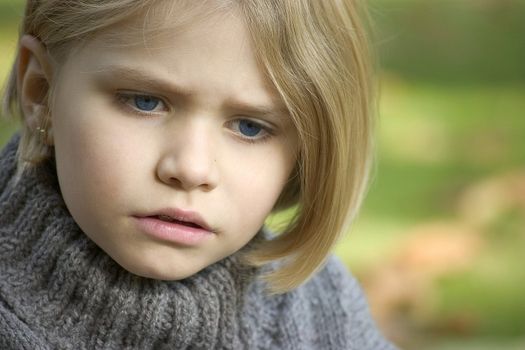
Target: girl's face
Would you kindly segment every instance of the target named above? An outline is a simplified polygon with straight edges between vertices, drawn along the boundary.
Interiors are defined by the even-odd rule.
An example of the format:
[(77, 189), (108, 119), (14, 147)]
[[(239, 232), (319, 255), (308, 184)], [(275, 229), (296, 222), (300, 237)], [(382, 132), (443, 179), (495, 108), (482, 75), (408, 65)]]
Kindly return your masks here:
[[(258, 232), (287, 182), (296, 161), (297, 137), (294, 127), (281, 102), (256, 61), (248, 34), (240, 18), (231, 12), (197, 20), (166, 35), (138, 37), (121, 45), (110, 44), (100, 35), (73, 53), (61, 67), (55, 85), (52, 121), (57, 169), (61, 191), (71, 215), (87, 235), (124, 268), (136, 274), (157, 279), (182, 279), (239, 250)], [(137, 26), (142, 25), (144, 19), (137, 19)]]

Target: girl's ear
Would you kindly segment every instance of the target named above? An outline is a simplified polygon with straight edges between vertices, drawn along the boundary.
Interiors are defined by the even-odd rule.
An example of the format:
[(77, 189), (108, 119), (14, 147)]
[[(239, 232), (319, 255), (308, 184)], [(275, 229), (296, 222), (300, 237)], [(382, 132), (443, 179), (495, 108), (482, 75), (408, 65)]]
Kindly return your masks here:
[(46, 48), (38, 39), (30, 35), (23, 35), (20, 40), (17, 67), (17, 85), (24, 121), (30, 129), (35, 132), (40, 132), (44, 134), (44, 143), (51, 145), (52, 143), (51, 117), (49, 114), (50, 109), (48, 97), (50, 92), (51, 80), (53, 76), (53, 68), (51, 60)]

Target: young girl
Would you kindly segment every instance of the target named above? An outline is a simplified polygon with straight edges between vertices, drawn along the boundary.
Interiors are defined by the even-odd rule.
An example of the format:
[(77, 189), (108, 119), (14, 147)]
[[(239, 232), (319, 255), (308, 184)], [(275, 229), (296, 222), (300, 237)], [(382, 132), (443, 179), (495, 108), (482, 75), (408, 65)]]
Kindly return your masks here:
[[(0, 155), (0, 349), (393, 349), (376, 330), (357, 282), (329, 252), (356, 213), (365, 190), (371, 154), (371, 106), (370, 61), (356, 0), (207, 0), (196, 1), (140, 0), (29, 0), (27, 5), (20, 36), (17, 58), (8, 83), (5, 102), (11, 114), (21, 115), (22, 126)], [(274, 235), (263, 227), (269, 213), (295, 207), (295, 214), (282, 234)]]

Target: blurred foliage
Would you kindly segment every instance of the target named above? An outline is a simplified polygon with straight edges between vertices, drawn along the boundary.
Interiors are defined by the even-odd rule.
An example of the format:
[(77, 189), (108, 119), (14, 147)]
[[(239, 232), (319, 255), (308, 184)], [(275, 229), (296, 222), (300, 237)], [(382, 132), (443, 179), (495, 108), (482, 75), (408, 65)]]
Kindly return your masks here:
[(525, 1), (520, 0), (370, 0), (378, 35), (376, 39), (383, 65), (389, 69), (403, 73), (404, 76), (413, 80), (465, 85), (482, 83), (525, 84), (525, 7)]
[(502, 86), (455, 87), (409, 82), (397, 76), (392, 77), (384, 76), (379, 135), (379, 163), (378, 174), (367, 200), (367, 209), (377, 215), (411, 219), (451, 215), (454, 209), (453, 200), (465, 186), (488, 175), (498, 173), (519, 165), (525, 158), (525, 115), (520, 111), (525, 111), (525, 88)]
[(361, 215), (351, 234), (342, 241), (337, 251), (363, 281), (375, 312), (386, 332), (408, 349), (525, 349), (525, 273), (522, 269), (525, 241), (525, 64), (525, 0), (372, 0), (371, 4), (376, 30), (375, 42), (383, 68), (378, 147), (378, 168)]

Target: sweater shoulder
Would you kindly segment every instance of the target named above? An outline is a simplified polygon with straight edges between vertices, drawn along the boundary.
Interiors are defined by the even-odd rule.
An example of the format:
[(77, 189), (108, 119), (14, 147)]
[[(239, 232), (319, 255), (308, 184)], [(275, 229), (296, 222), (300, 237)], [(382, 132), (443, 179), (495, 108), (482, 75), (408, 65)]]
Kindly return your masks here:
[(313, 322), (314, 329), (323, 330), (326, 334), (326, 338), (323, 343), (328, 342), (336, 348), (371, 350), (389, 350), (396, 349), (382, 335), (371, 315), (365, 294), (357, 279), (342, 262), (337, 256), (330, 255), (324, 266), (303, 286), (303, 290), (298, 293), (303, 301), (307, 300), (309, 305), (307, 309), (311, 313), (310, 317)]
[(305, 298), (317, 298), (323, 301), (324, 307), (328, 309), (340, 310), (343, 318), (352, 323), (361, 319), (370, 318), (368, 306), (364, 292), (355, 276), (347, 268), (337, 256), (330, 255), (325, 264), (303, 287), (302, 293)]
[(0, 194), (4, 191), (8, 184), (12, 179), (15, 173), (16, 169), (16, 158), (17, 152), (20, 136), (16, 133), (0, 151)]
[(351, 304), (354, 307), (367, 307), (367, 303), (362, 289), (357, 279), (336, 255), (330, 255), (324, 265), (311, 279), (306, 285), (309, 293), (318, 293), (328, 298), (335, 298), (345, 303)]

